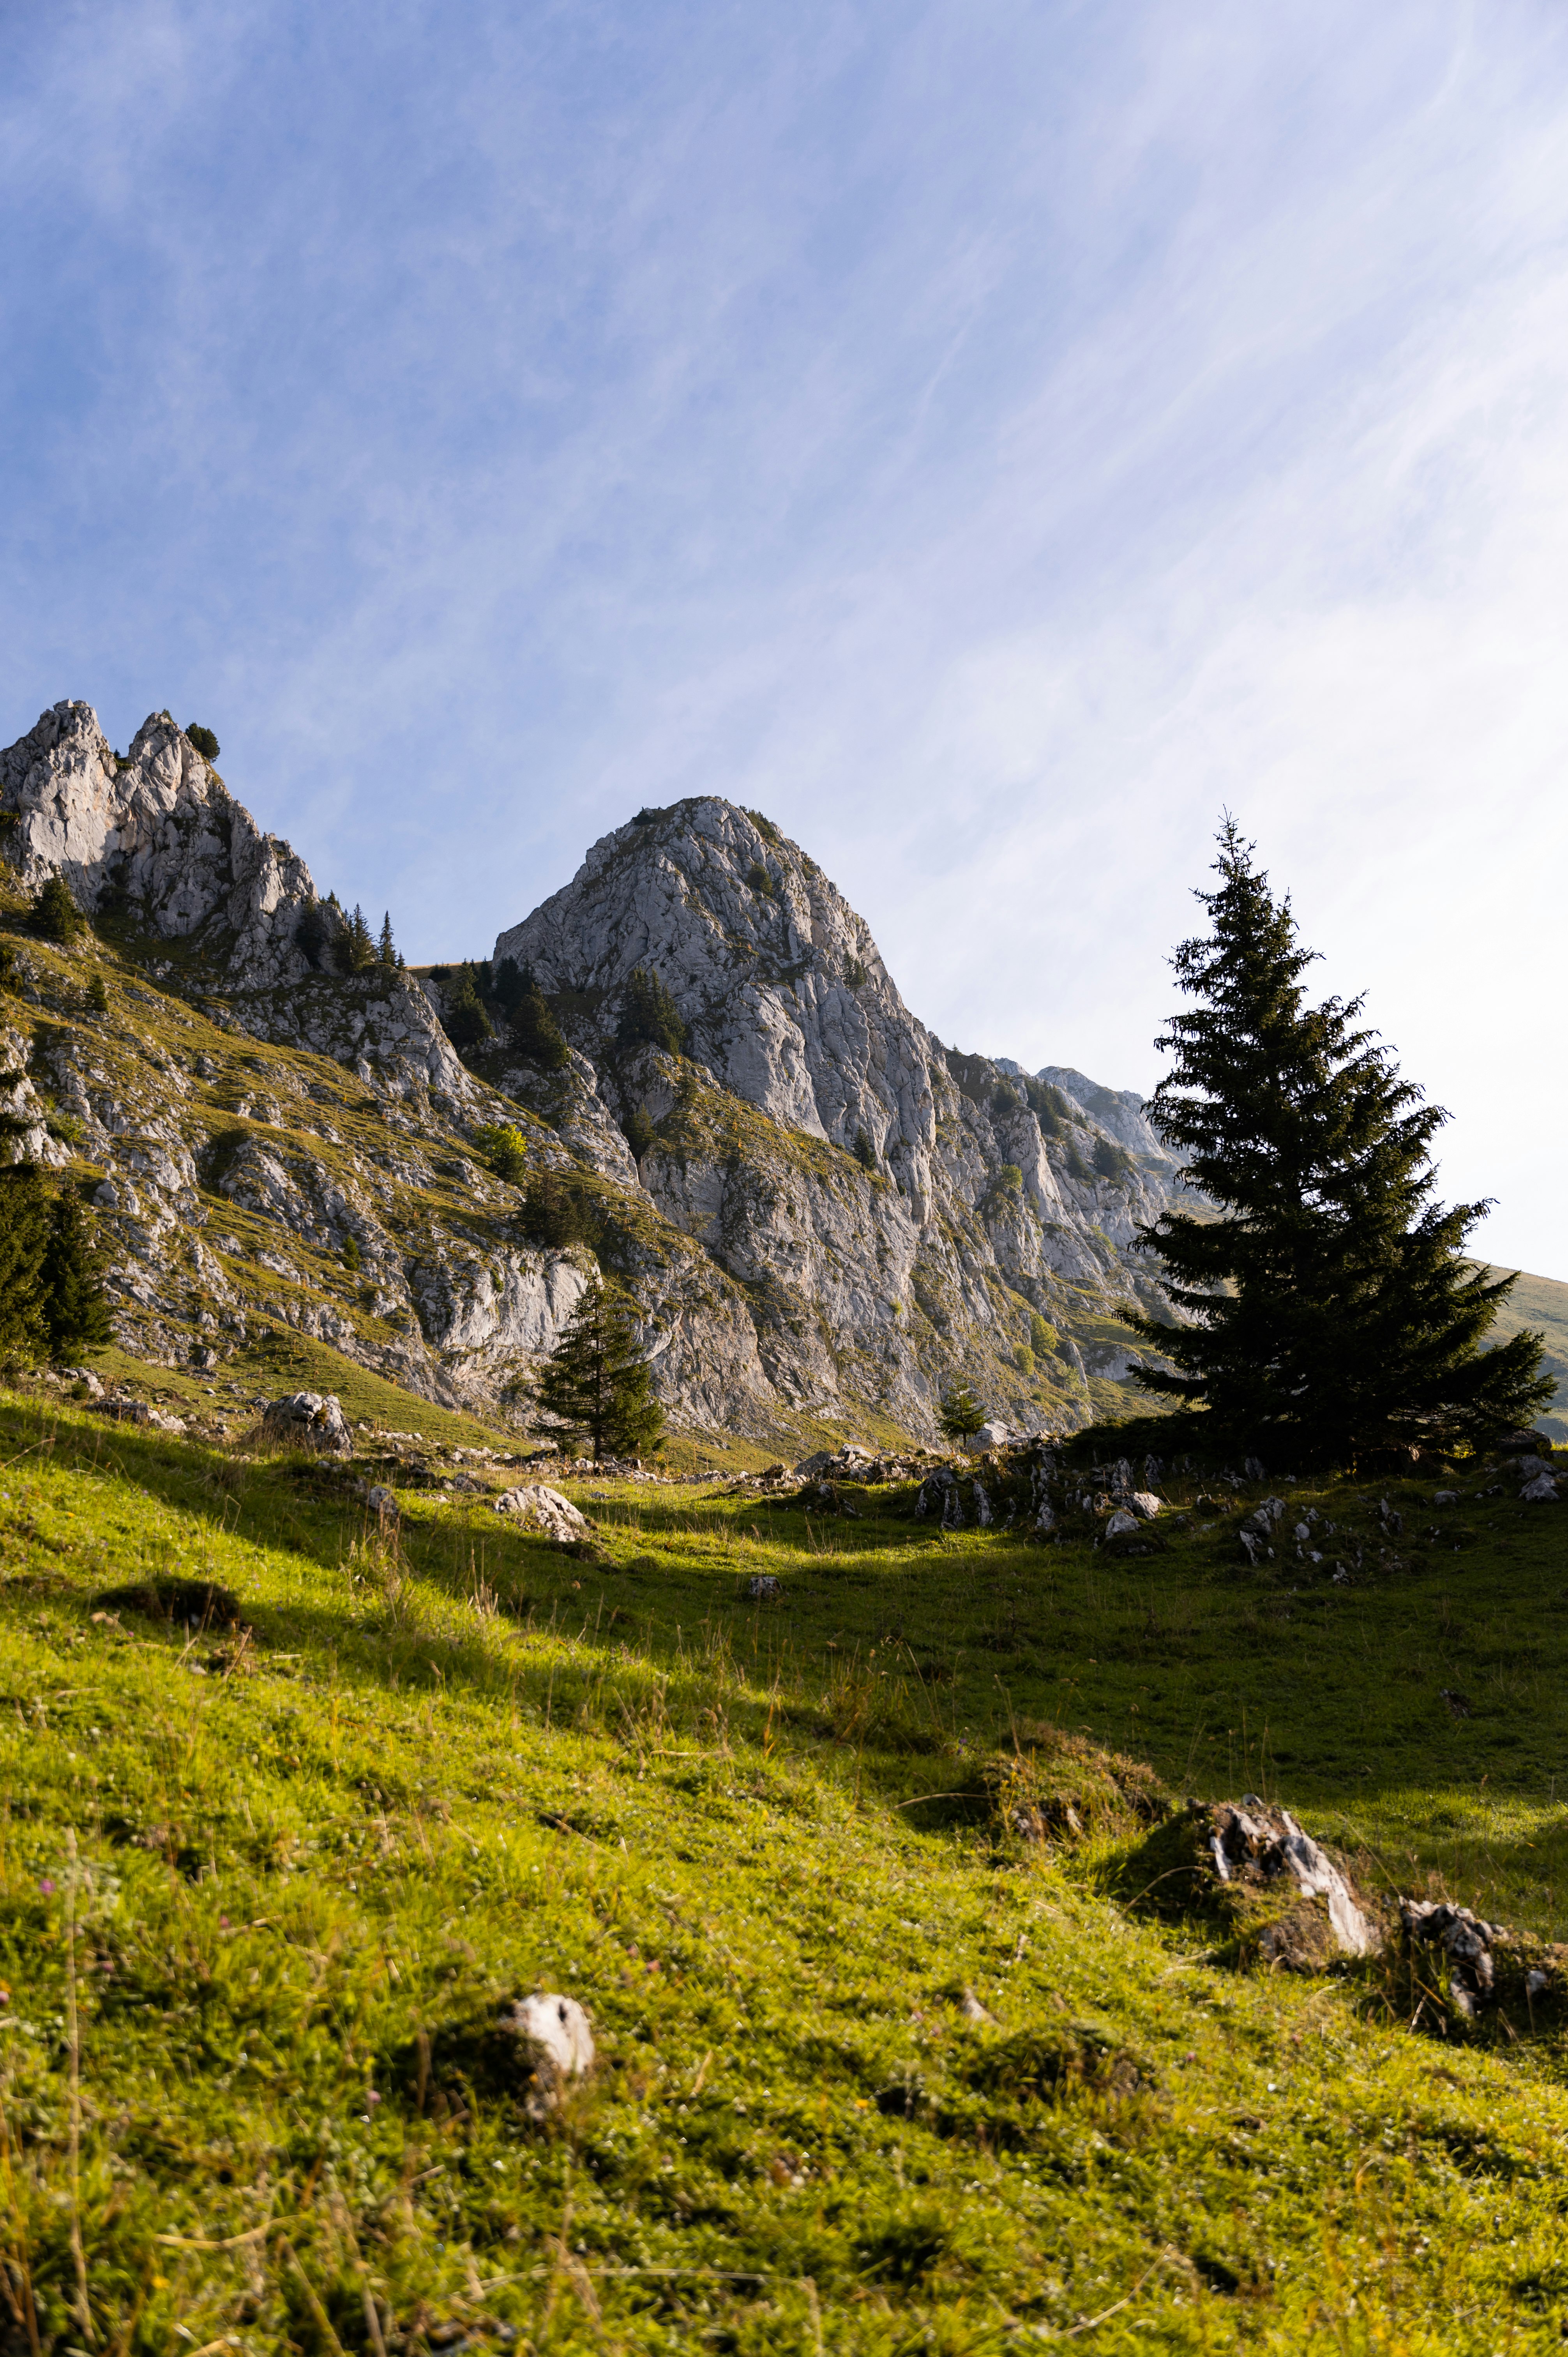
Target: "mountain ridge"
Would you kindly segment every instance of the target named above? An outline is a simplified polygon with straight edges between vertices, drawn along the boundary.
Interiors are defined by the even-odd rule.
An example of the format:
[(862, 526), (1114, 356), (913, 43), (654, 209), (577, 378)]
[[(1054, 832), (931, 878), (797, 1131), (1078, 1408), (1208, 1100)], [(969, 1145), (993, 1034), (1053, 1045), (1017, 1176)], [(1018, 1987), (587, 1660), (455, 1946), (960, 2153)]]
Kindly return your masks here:
[[(808, 855), (764, 816), (707, 795), (640, 814), (592, 845), (574, 879), (499, 935), (493, 957), (528, 963), (571, 1045), (565, 1071), (542, 1072), (504, 1038), (457, 1053), (440, 983), (394, 967), (339, 974), (322, 958), (323, 909), (306, 863), (257, 823), (166, 713), (154, 713), (120, 757), (86, 703), (64, 701), (0, 756), (0, 831), (20, 933), (23, 897), (58, 868), (97, 935), (73, 952), (29, 941), (22, 988), (45, 1019), (4, 1041), (13, 1146), (81, 1168), (113, 1240), (116, 1315), (149, 1352), (214, 1351), (248, 1315), (279, 1318), (428, 1395), (513, 1415), (596, 1259), (636, 1299), (661, 1396), (677, 1422), (766, 1433), (802, 1416), (933, 1437), (943, 1391), (961, 1379), (1019, 1431), (1065, 1428), (1122, 1403), (1129, 1346), (1120, 1306), (1164, 1299), (1133, 1247), (1169, 1181), (1056, 1085), (942, 1046), (907, 1007), (866, 925)], [(682, 1053), (625, 1035), (628, 985), (639, 968), (659, 975), (685, 1030)], [(74, 974), (113, 954), (124, 985), (108, 1024), (86, 1014)], [(521, 1187), (488, 1169), (485, 1137), (512, 1126), (523, 1153)], [(539, 1212), (551, 1185), (570, 1202), (571, 1235)]]

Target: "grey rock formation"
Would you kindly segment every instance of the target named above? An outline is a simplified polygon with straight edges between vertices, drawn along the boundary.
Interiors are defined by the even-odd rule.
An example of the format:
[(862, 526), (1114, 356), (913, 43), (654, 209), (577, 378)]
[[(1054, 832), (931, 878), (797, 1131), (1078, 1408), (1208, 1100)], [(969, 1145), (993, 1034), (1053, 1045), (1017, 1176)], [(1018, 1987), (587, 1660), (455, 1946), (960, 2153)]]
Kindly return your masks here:
[(272, 1402), (263, 1413), (263, 1429), (267, 1437), (283, 1445), (308, 1449), (319, 1455), (351, 1456), (355, 1443), (338, 1396), (301, 1391)]
[(227, 963), (235, 984), (245, 986), (300, 977), (308, 964), (295, 938), (300, 917), (316, 897), (309, 872), (287, 844), (261, 831), (166, 713), (148, 716), (123, 763), (111, 748), (90, 705), (66, 700), (44, 713), (31, 732), (0, 755), (0, 809), (14, 821), (8, 854), (30, 886), (58, 868), (84, 912), (96, 912), (113, 898), (140, 906), (155, 931), (175, 940), (216, 926), (231, 937)]
[(1057, 1088), (1108, 1134), (1136, 1157), (1175, 1168), (1177, 1160), (1147, 1117), (1144, 1100), (1135, 1092), (1112, 1090), (1094, 1082), (1073, 1068), (1048, 1066), (1040, 1069), (1036, 1078)]
[[(1129, 1354), (1102, 1328), (1130, 1289), (1157, 1303), (1153, 1279), (1123, 1258), (1139, 1225), (1161, 1208), (1169, 1163), (1144, 1171), (1098, 1123), (1015, 1071), (943, 1048), (907, 1009), (865, 925), (809, 856), (759, 816), (708, 796), (642, 816), (596, 844), (573, 882), (496, 941), (493, 958), (529, 966), (574, 1043), (575, 1136), (588, 1143), (580, 1092), (588, 1071), (616, 1130), (642, 1114), (656, 1133), (636, 1172), (656, 1207), (746, 1290), (766, 1382), (778, 1404), (834, 1413), (855, 1397), (928, 1432), (943, 1382), (962, 1370), (1016, 1429), (1036, 1432), (1089, 1413), (1090, 1379), (1121, 1380)], [(668, 990), (686, 1034), (682, 1059), (627, 1037), (632, 980), (638, 969)], [(1031, 1383), (1034, 1318), (1081, 1330)]]
[[(932, 1438), (940, 1395), (960, 1376), (972, 1383), (998, 1430), (1036, 1435), (1117, 1405), (1130, 1346), (1116, 1313), (1130, 1295), (1158, 1308), (1158, 1285), (1127, 1248), (1161, 1204), (1165, 1176), (1051, 1087), (939, 1043), (906, 1008), (865, 924), (811, 860), (764, 820), (711, 797), (644, 816), (596, 845), (575, 882), (499, 938), (495, 953), (530, 963), (572, 1046), (565, 1070), (542, 1073), (503, 1039), (459, 1057), (440, 1024), (440, 992), (397, 970), (328, 974), (312, 964), (313, 879), (288, 845), (262, 832), (166, 714), (153, 715), (120, 759), (86, 704), (61, 703), (0, 758), (0, 851), (27, 889), (58, 868), (99, 930), (73, 950), (27, 943), (16, 958), (16, 1018), (0, 1043), (4, 1151), (91, 1173), (127, 1343), (205, 1366), (254, 1321), (306, 1333), (434, 1398), (519, 1415), (530, 1372), (554, 1344), (596, 1259), (636, 1299), (659, 1394), (676, 1424), (787, 1434), (800, 1415), (852, 1424), (873, 1413)], [(628, 985), (639, 967), (671, 993), (683, 1048), (628, 1032)], [(113, 975), (111, 1011), (94, 1014), (82, 987), (90, 962)], [(565, 1223), (533, 1214), (544, 1185), (574, 1190)], [(495, 1126), (516, 1128), (522, 1159), (487, 1168)]]

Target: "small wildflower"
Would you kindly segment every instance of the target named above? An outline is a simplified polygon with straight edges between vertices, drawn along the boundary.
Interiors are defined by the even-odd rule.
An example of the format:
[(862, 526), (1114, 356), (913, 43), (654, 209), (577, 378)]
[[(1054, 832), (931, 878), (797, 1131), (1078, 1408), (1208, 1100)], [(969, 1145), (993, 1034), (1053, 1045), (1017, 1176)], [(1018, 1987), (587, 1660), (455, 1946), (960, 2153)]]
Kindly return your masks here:
[(41, 1893), (47, 1897), (54, 1893), (56, 1886), (51, 1878), (45, 1877), (39, 1880), (38, 1888)]
[(373, 2107), (381, 2104), (381, 2098), (379, 2093), (372, 2089), (368, 2093), (366, 2099), (368, 2107)]

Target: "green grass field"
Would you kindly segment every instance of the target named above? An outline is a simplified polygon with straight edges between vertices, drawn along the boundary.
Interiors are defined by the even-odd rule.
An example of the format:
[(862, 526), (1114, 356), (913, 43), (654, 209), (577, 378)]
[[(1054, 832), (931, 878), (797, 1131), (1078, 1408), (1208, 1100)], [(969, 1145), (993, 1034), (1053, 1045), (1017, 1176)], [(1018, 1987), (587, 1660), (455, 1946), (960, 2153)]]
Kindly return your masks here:
[[(1429, 1487), (1299, 1486), (1348, 1550), (1385, 1493), (1407, 1518), (1400, 1561), (1341, 1587), (1292, 1557), (1250, 1571), (1226, 1517), (1173, 1533), (1168, 1554), (1115, 1565), (1082, 1538), (1047, 1547), (985, 1532), (945, 1540), (909, 1518), (908, 1492), (868, 1491), (862, 1519), (827, 1519), (709, 1489), (575, 1485), (607, 1559), (585, 1561), (508, 1528), (482, 1500), (410, 1489), (389, 1537), (328, 1469), (247, 1455), (215, 1430), (180, 1442), (15, 1394), (0, 1397), (1, 1832), (0, 2349), (97, 2352), (445, 2350), (826, 2352), (1522, 2351), (1560, 2347), (1568, 2324), (1568, 2106), (1561, 2036), (1520, 2021), (1441, 2038), (1404, 2028), (1382, 1964), (1304, 1979), (1226, 1966), (1204, 1927), (1136, 1907), (1137, 1826), (1112, 1821), (1059, 1850), (1008, 1837), (986, 1795), (1001, 1768), (1064, 1730), (1150, 1764), (1176, 1794), (1267, 1791), (1351, 1854), (1369, 1889), (1442, 1889), (1521, 1927), (1563, 1935), (1568, 1521), (1496, 1497), (1434, 1512)], [(578, 1994), (594, 2018), (600, 2064), (554, 2120), (529, 2123), (492, 2026), (501, 2002), (536, 1988)], [(115, 1587), (176, 1577), (220, 1581), (240, 1599), (243, 1628), (181, 1628), (95, 1601)], [(777, 1602), (745, 1599), (757, 1570), (782, 1580)]]

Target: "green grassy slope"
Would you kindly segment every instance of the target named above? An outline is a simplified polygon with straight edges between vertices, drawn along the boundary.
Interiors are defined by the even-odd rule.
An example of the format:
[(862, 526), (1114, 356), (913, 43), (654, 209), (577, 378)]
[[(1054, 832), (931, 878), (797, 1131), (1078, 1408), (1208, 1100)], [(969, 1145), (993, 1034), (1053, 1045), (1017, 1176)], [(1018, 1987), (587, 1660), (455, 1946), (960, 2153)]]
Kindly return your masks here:
[[(1568, 1440), (1568, 1284), (1521, 1272), (1511, 1296), (1496, 1320), (1491, 1339), (1501, 1342), (1527, 1326), (1545, 1335), (1545, 1368), (1557, 1381), (1557, 1395), (1552, 1408), (1537, 1421), (1559, 1441)], [(1494, 1277), (1507, 1273), (1499, 1268), (1488, 1271)]]
[[(1514, 1921), (1560, 1928), (1567, 1523), (1484, 1499), (1444, 1519), (1471, 1538), (1341, 1589), (1291, 1564), (1247, 1571), (1224, 1530), (1196, 1526), (1152, 1563), (925, 1532), (888, 1491), (850, 1522), (693, 1489), (581, 1490), (607, 1559), (581, 1561), (510, 1529), (483, 1503), (408, 1491), (398, 1540), (368, 1524), (337, 1474), (135, 1431), (15, 1396), (0, 1403), (0, 2347), (116, 2351), (501, 2349), (981, 2352), (1078, 2341), (1099, 2351), (1522, 2350), (1559, 2346), (1567, 2314), (1568, 2105), (1553, 2035), (1441, 2041), (1391, 2023), (1383, 1967), (1314, 1981), (1241, 1975), (1214, 1961), (1200, 1926), (1161, 1925), (1112, 1903), (1137, 1861), (1128, 1828), (1058, 1853), (1010, 1841), (986, 1812), (984, 1772), (1047, 1718), (1119, 1743), (1197, 1792), (1267, 1784), (1401, 1885), (1443, 1883)], [(499, 2001), (539, 1986), (583, 1996), (602, 2050), (595, 2081), (547, 2127), (522, 2119), (489, 2027)], [(94, 1600), (128, 1579), (216, 1577), (238, 1595), (252, 1633), (177, 1630)], [(1345, 1527), (1369, 1507), (1338, 1489), (1317, 1499)], [(783, 1579), (779, 1603), (745, 1601), (756, 1569)]]

